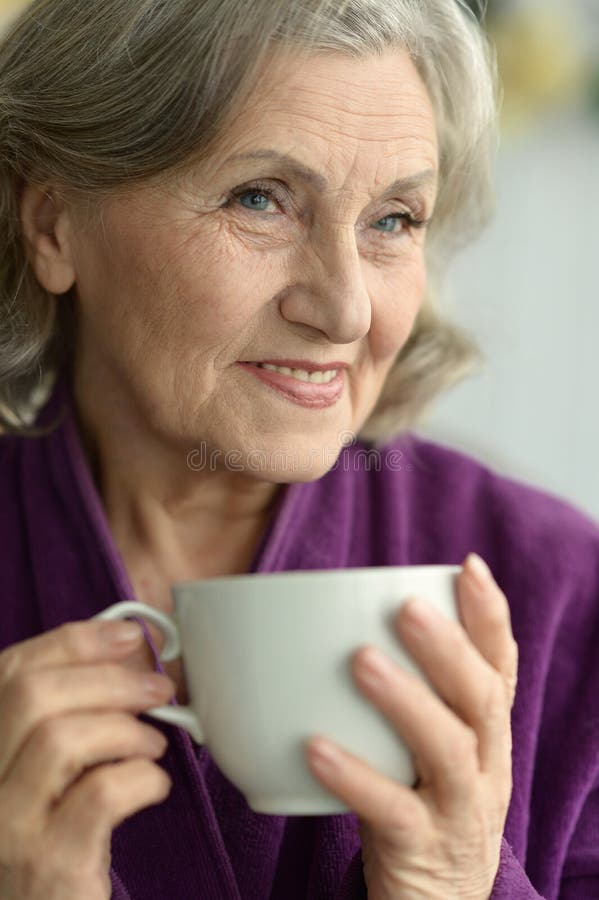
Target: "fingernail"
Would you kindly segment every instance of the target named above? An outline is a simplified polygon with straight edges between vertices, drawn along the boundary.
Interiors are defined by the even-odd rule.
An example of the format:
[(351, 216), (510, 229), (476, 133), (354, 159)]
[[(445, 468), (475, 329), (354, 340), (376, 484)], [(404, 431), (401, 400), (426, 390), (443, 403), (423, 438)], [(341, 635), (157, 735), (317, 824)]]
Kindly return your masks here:
[(130, 621), (112, 621), (103, 623), (101, 634), (102, 638), (112, 645), (121, 645), (132, 644), (138, 641), (142, 635), (142, 630), (138, 623)]
[(157, 673), (154, 673), (144, 676), (141, 687), (144, 694), (151, 699), (162, 699), (167, 698), (173, 695), (175, 691), (175, 686), (171, 679), (166, 676)]
[(422, 628), (427, 628), (432, 626), (438, 622), (438, 618), (434, 609), (428, 602), (418, 598), (411, 598), (404, 603), (402, 610), (405, 616), (402, 621), (409, 627)]
[(313, 766), (319, 771), (326, 773), (330, 773), (336, 770), (341, 761), (340, 756), (335, 746), (325, 739), (319, 738), (312, 741), (309, 748), (310, 759)]
[(467, 573), (476, 583), (481, 589), (488, 585), (491, 575), (489, 568), (483, 559), (475, 553), (470, 553), (467, 557), (465, 564)]
[(361, 654), (359, 665), (359, 674), (363, 677), (377, 684), (382, 681), (386, 681), (392, 673), (392, 669), (386, 657), (377, 649), (373, 647), (369, 647), (366, 651)]

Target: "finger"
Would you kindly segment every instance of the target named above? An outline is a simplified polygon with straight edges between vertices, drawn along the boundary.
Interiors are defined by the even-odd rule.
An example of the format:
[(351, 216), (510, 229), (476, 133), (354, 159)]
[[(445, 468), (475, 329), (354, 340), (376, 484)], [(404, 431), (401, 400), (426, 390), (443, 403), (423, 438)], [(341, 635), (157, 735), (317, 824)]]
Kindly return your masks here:
[(122, 710), (140, 712), (166, 702), (174, 693), (174, 684), (168, 677), (155, 673), (140, 672), (115, 663), (103, 663), (97, 665), (62, 667), (40, 671), (29, 671), (14, 678), (0, 694), (0, 718), (3, 728), (3, 739), (0, 743), (0, 782), (4, 779), (6, 771), (21, 746), (34, 729), (46, 720), (71, 712), (97, 709)]
[(163, 755), (168, 741), (158, 730), (141, 722), (130, 714), (97, 712), (85, 714), (70, 714), (46, 720), (33, 732), (20, 751), (6, 775), (3, 785), (3, 808), (15, 810), (18, 815), (31, 817), (35, 820), (48, 814), (52, 806), (59, 801), (66, 790), (87, 768), (103, 763), (133, 756), (144, 756), (154, 760)]
[(61, 846), (75, 864), (78, 860), (87, 860), (93, 869), (102, 863), (100, 857), (113, 829), (130, 816), (147, 807), (161, 802), (168, 796), (172, 783), (166, 772), (158, 765), (146, 759), (135, 759), (107, 765), (100, 765), (85, 775), (68, 790), (51, 815), (48, 827), (54, 836), (53, 845)]
[(485, 660), (502, 675), (510, 708), (513, 704), (517, 681), (518, 659), (518, 649), (512, 630), (509, 605), (506, 597), (495, 581), (486, 563), (477, 554), (469, 554), (457, 582), (458, 606), (462, 623), (471, 640)]
[(319, 735), (307, 741), (307, 758), (311, 772), (321, 784), (374, 829), (388, 836), (392, 833), (409, 847), (410, 836), (421, 831), (430, 821), (429, 812), (414, 790), (384, 776), (362, 759)]
[(432, 785), (443, 806), (469, 801), (473, 784), (479, 774), (478, 746), (475, 733), (460, 720), (432, 690), (421, 677), (405, 671), (374, 647), (359, 649), (355, 656), (354, 673), (358, 687), (383, 714), (410, 749), (419, 775), (423, 783)]
[(113, 621), (88, 620), (81, 622), (72, 622), (22, 642), (12, 645), (0, 652), (0, 689), (20, 671), (65, 665), (90, 663), (106, 659), (121, 658), (132, 651), (142, 643), (143, 637), (142, 629), (137, 623), (129, 621)]
[(507, 779), (511, 770), (511, 737), (509, 708), (501, 675), (483, 658), (466, 633), (462, 625), (448, 619), (436, 611), (429, 602), (410, 600), (403, 605), (398, 618), (398, 630), (403, 645), (440, 697), (476, 735), (478, 760), (481, 771), (493, 773), (498, 778)]

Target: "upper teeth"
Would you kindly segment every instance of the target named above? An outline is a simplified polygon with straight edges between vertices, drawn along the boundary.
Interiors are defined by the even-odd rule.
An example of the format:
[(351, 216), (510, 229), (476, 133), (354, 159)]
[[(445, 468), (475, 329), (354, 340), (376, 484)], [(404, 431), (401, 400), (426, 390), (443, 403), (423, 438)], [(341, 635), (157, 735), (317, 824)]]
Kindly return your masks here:
[(317, 371), (310, 373), (305, 370), (276, 366), (271, 364), (257, 363), (259, 367), (293, 377), (305, 382), (310, 382), (320, 384), (327, 383), (333, 380), (337, 375), (337, 370)]

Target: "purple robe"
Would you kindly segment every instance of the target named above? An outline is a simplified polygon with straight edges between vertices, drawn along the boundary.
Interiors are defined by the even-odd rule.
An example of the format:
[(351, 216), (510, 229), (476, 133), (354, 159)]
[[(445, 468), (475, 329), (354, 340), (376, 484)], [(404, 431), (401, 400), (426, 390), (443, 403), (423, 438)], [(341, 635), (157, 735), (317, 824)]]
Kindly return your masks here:
[[(513, 711), (513, 789), (492, 900), (588, 900), (599, 895), (599, 526), (567, 503), (498, 474), (468, 456), (407, 433), (369, 457), (363, 443), (344, 448), (335, 466), (318, 481), (285, 485), (248, 571), (257, 572), (392, 565), (460, 564), (470, 550), (485, 558), (510, 602), (513, 630), (519, 646), (519, 683)], [(328, 816), (281, 817), (254, 813), (207, 752), (177, 727), (151, 722), (168, 736), (169, 747), (162, 763), (174, 782), (168, 799), (125, 820), (112, 834), (112, 900), (363, 900), (367, 895), (362, 869), (357, 817), (352, 813)], [(63, 375), (37, 420), (43, 424), (64, 410), (60, 425), (47, 437), (0, 436), (0, 546), (2, 550), (0, 648), (72, 620), (88, 618), (114, 602), (136, 599), (84, 455), (68, 380)]]

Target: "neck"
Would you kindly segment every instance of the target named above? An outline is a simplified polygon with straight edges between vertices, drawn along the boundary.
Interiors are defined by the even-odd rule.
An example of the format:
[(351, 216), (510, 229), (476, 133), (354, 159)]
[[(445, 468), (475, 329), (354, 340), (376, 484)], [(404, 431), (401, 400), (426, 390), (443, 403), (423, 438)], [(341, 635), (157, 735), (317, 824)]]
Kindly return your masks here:
[(270, 516), (281, 485), (252, 478), (243, 473), (199, 465), (197, 454), (190, 463), (186, 448), (170, 441), (145, 422), (125, 392), (102, 379), (102, 391), (97, 391), (98, 380), (81, 375), (73, 380), (74, 401), (84, 449), (115, 540), (129, 568), (144, 572), (146, 578), (161, 579), (166, 583), (247, 571), (257, 544)]

